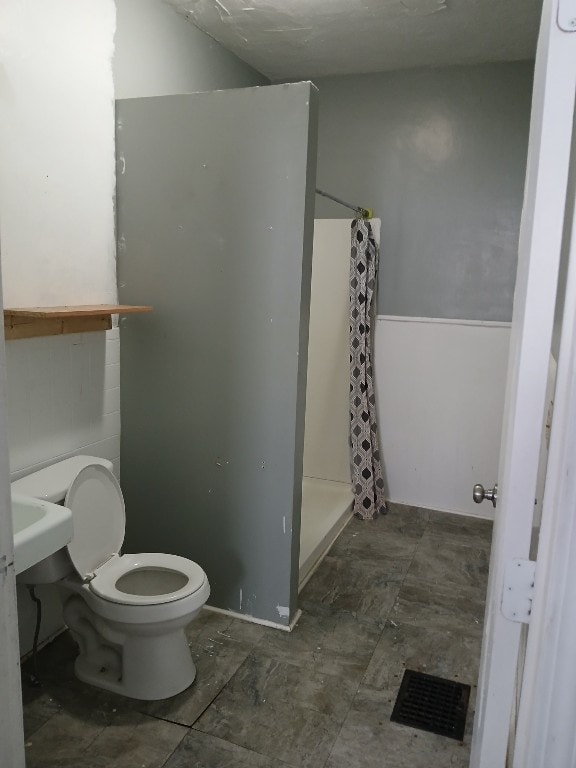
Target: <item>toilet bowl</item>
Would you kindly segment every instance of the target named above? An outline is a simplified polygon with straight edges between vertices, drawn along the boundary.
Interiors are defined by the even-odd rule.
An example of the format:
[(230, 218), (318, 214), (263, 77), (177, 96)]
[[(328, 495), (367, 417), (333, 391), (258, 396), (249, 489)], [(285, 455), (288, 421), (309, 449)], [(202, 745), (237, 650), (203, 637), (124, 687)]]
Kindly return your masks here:
[(181, 692), (193, 682), (196, 673), (184, 629), (199, 612), (209, 596), (210, 590), (207, 576), (199, 565), (183, 557), (160, 553), (120, 554), (125, 532), (125, 509), (121, 490), (109, 462), (91, 457), (73, 457), (27, 476), (11, 485), (15, 492), (64, 503), (72, 512), (74, 535), (66, 549), (21, 574), (19, 578), (26, 583), (57, 583), (64, 593), (64, 619), (78, 643), (80, 651), (75, 663), (76, 676), (87, 683), (137, 699), (154, 700), (167, 698)]

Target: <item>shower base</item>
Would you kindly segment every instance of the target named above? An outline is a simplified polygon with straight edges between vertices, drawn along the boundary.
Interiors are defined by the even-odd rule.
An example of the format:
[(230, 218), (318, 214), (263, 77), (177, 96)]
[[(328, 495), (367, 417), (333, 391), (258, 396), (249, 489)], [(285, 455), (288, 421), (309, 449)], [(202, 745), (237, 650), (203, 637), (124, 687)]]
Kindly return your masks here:
[(304, 477), (302, 487), (301, 532), (300, 539), (299, 587), (301, 590), (328, 551), (338, 535), (351, 518), (353, 497), (349, 484), (340, 482)]

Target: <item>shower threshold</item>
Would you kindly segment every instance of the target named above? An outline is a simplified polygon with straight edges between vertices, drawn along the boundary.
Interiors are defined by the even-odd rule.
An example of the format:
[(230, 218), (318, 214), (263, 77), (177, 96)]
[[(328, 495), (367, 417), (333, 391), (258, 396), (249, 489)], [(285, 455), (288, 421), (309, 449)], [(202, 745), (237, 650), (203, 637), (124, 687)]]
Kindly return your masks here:
[(299, 571), (299, 589), (301, 590), (329, 550), (335, 540), (351, 518), (353, 497), (349, 484), (341, 482), (304, 477), (302, 485), (302, 500)]

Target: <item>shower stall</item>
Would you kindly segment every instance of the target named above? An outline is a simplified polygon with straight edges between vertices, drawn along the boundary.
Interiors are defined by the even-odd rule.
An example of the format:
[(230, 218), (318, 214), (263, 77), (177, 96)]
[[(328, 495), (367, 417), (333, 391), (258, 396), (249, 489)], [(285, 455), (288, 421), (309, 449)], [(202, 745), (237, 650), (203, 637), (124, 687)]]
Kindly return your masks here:
[(299, 572), (300, 589), (305, 584), (316, 566), (350, 518), (353, 498), (351, 490), (348, 435), (349, 425), (348, 395), (349, 391), (349, 299), (350, 219), (317, 219), (315, 223), (312, 268), (304, 446)]

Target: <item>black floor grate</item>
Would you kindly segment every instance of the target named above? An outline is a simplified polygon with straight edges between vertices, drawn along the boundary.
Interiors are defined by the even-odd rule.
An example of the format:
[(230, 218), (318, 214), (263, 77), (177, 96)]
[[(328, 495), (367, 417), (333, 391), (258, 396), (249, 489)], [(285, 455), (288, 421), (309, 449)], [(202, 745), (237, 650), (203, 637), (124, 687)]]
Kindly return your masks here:
[(391, 717), (392, 721), (459, 740), (463, 739), (471, 686), (411, 670), (405, 670), (404, 675)]

